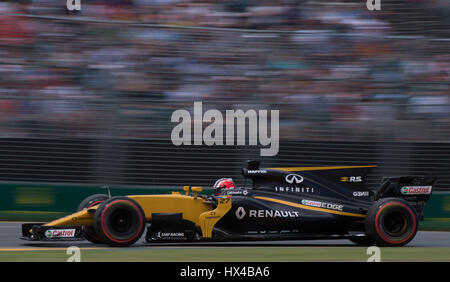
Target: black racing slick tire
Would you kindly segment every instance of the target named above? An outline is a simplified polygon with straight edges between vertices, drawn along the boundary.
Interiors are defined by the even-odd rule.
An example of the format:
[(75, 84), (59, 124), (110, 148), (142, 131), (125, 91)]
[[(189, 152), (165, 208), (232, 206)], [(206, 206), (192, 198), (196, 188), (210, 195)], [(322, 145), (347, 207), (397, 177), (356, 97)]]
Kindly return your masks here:
[[(107, 195), (103, 194), (94, 194), (84, 199), (79, 205), (76, 211), (80, 211), (94, 206), (100, 204), (109, 198)], [(98, 238), (92, 226), (84, 226), (84, 233), (85, 239), (95, 244), (99, 244), (103, 242)]]
[(134, 244), (142, 235), (146, 226), (146, 222), (145, 213), (137, 202), (130, 198), (126, 197), (114, 197), (105, 201), (99, 206), (94, 215), (94, 219), (93, 226), (96, 233), (103, 243), (116, 247), (125, 247)]
[(410, 242), (416, 235), (418, 228), (418, 217), (414, 208), (403, 199), (395, 198), (383, 198), (373, 203), (369, 209), (366, 216), (365, 227), (367, 235), (378, 245), (383, 246), (403, 246)]

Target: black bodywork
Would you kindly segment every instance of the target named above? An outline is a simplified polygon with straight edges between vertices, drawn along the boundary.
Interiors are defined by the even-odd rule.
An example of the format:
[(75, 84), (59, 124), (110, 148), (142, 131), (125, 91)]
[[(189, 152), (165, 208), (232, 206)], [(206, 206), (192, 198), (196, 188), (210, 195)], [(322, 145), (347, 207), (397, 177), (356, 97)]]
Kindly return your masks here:
[(387, 197), (401, 198), (405, 200), (415, 208), (419, 220), (423, 219), (423, 213), (425, 205), (431, 194), (431, 188), (429, 194), (420, 194), (408, 195), (401, 192), (402, 188), (409, 185), (414, 187), (429, 186), (433, 185), (436, 179), (431, 177), (413, 177), (409, 176), (384, 178), (378, 189), (371, 189), (365, 185), (365, 178), (367, 174), (374, 166), (327, 167), (319, 168), (295, 168), (291, 170), (259, 168), (259, 162), (249, 162), (247, 168), (242, 170), (242, 175), (252, 181), (248, 187), (222, 191), (221, 196), (232, 195), (232, 209), (215, 225), (213, 235), (215, 240), (253, 240), (341, 238), (365, 237), (365, 216), (368, 210), (375, 201)]

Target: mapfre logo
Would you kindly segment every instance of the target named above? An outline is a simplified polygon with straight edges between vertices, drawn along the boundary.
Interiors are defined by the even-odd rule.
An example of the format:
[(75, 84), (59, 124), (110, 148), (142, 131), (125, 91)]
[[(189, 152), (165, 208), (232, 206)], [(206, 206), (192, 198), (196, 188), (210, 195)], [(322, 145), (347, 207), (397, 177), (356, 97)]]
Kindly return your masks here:
[(290, 174), (285, 177), (285, 181), (290, 184), (298, 184), (303, 182), (303, 177), (299, 175), (295, 174)]

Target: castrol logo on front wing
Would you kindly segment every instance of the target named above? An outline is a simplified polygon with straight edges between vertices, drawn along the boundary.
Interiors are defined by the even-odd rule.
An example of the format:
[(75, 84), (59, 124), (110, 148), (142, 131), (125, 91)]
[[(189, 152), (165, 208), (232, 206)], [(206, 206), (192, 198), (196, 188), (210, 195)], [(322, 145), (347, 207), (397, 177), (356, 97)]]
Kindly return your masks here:
[(415, 195), (426, 194), (430, 194), (432, 189), (432, 186), (405, 186), (401, 188), (401, 193), (404, 195)]
[(75, 229), (50, 229), (45, 232), (45, 236), (48, 238), (73, 238), (75, 235)]

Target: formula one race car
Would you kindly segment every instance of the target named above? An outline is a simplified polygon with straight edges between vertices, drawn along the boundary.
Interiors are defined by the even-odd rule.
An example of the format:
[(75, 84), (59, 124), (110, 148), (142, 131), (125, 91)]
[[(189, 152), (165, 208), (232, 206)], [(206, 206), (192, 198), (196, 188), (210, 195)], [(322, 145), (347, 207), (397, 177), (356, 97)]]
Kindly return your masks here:
[(88, 197), (80, 204), (77, 212), (45, 224), (23, 224), (22, 229), (23, 240), (74, 240), (86, 239), (94, 243), (105, 243), (111, 246), (128, 246), (135, 243), (146, 230), (146, 242), (167, 242), (267, 240), (298, 239), (341, 239), (346, 238), (359, 245), (403, 246), (413, 239), (418, 229), (418, 222), (423, 219), (424, 208), (431, 194), (435, 178), (406, 176), (385, 178), (378, 190), (372, 191), (364, 185), (365, 177), (369, 170), (376, 166), (305, 167), (262, 169), (257, 161), (249, 161), (247, 167), (242, 170), (243, 176), (251, 180), (249, 187), (226, 189), (216, 196), (200, 195), (201, 187), (184, 187), (186, 193), (172, 192), (173, 194), (120, 196), (112, 197), (100, 194)]

